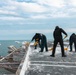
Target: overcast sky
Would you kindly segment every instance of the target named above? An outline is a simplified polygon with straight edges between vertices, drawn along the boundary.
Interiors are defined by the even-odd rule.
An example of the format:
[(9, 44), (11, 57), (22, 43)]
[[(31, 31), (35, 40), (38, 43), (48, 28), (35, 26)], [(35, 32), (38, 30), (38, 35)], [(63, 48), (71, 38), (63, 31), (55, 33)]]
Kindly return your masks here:
[(68, 34), (69, 35), (74, 32), (75, 34), (76, 32), (76, 0), (0, 0), (0, 40), (28, 40), (26, 39), (30, 40), (36, 32), (39, 32), (45, 34), (47, 37), (47, 39), (51, 39), (52, 38), (52, 34), (55, 27), (57, 25), (63, 28)]

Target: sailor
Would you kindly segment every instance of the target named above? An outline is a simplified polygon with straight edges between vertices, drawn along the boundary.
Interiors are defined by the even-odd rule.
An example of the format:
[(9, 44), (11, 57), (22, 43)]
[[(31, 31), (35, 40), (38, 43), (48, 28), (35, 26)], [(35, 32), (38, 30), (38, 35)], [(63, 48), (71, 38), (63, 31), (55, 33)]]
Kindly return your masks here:
[(35, 49), (37, 49), (37, 47), (38, 43), (40, 48), (40, 40), (41, 38), (39, 33), (36, 33), (33, 37), (31, 41), (31, 43), (34, 39), (35, 40), (35, 44), (33, 45), (35, 45)]
[(58, 27), (60, 26), (56, 26), (56, 27), (53, 33), (54, 41), (53, 50), (52, 51), (52, 55), (49, 56), (55, 57), (55, 50), (58, 43), (58, 41), (61, 47), (62, 57), (66, 57), (66, 56), (64, 52), (64, 47), (63, 42), (62, 33), (66, 35), (67, 38), (67, 33), (61, 28)]
[(75, 51), (76, 53), (76, 36), (74, 32), (73, 35), (72, 33), (69, 39), (70, 51), (71, 53), (72, 51), (72, 46), (74, 43)]
[(41, 51), (39, 52), (43, 52), (43, 51), (45, 47), (46, 53), (48, 51), (47, 44), (47, 39), (45, 35), (44, 34), (40, 34), (41, 38)]
[[(43, 52), (45, 46), (46, 51), (48, 51), (47, 46), (47, 40), (45, 35), (40, 33), (36, 33), (32, 39), (31, 41), (33, 41), (35, 38), (35, 42), (37, 38), (39, 40), (37, 40), (41, 49), (40, 52)], [(35, 48), (37, 47), (36, 45)]]

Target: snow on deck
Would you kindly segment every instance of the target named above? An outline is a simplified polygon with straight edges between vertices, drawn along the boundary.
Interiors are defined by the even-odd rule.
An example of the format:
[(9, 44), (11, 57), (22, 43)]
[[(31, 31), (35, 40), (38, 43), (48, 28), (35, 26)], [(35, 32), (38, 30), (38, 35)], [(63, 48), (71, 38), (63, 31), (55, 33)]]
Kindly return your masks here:
[(61, 57), (61, 48), (59, 47), (57, 47), (55, 57), (50, 57), (51, 53), (51, 51), (45, 52), (45, 49), (44, 52), (39, 52), (40, 50), (40, 48), (34, 49), (34, 47), (29, 46), (29, 48), (27, 54), (27, 55), (23, 64), (21, 71), (19, 75), (76, 75), (76, 54), (73, 50), (73, 52), (65, 51), (65, 52), (67, 56), (68, 57)]

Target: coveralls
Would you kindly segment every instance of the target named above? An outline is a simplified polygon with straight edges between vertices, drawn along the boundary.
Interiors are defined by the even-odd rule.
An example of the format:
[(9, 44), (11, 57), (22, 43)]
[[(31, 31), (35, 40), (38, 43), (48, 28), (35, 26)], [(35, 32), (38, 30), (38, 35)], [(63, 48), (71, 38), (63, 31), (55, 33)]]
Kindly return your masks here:
[(61, 47), (62, 57), (65, 57), (66, 56), (64, 52), (64, 46), (63, 42), (62, 33), (66, 35), (67, 37), (67, 34), (63, 29), (58, 27), (57, 25), (53, 33), (54, 41), (53, 50), (52, 51), (52, 55), (50, 55), (54, 57), (55, 55), (55, 50), (58, 43), (58, 41)]

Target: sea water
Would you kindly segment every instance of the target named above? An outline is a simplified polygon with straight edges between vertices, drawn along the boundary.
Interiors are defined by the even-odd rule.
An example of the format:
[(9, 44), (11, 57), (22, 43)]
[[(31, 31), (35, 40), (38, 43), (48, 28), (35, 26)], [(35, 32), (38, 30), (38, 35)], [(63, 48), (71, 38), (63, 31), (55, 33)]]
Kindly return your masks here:
[(22, 42), (25, 40), (18, 40), (17, 41), (21, 43), (18, 43), (17, 44), (16, 40), (4, 40), (0, 40), (0, 55), (2, 56), (6, 56), (8, 53), (8, 46), (14, 45), (17, 49), (18, 48), (22, 45)]
[[(0, 56), (6, 56), (8, 53), (8, 49), (9, 51), (8, 46), (14, 45), (16, 48), (20, 48), (18, 47), (22, 46), (22, 42), (26, 40), (0, 40)], [(0, 68), (0, 74), (5, 74), (3, 73), (7, 74), (11, 74), (12, 73), (8, 71), (3, 68)]]

